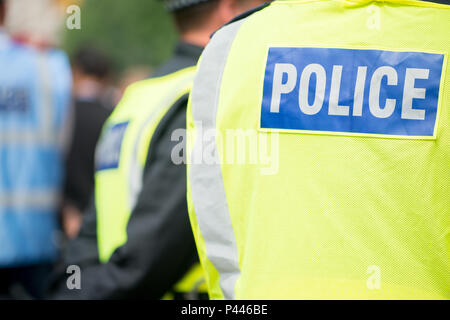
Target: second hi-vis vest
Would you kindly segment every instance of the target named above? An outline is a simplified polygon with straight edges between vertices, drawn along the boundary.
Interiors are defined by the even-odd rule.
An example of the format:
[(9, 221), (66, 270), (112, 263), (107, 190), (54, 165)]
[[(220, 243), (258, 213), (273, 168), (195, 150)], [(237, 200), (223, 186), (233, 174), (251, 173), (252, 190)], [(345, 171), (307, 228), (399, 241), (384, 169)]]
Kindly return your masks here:
[(414, 1), (355, 1), (277, 1), (244, 19), (228, 25), (217, 32), (203, 53), (188, 107), (188, 199), (190, 216), (211, 299), (450, 299), (450, 130), (449, 126), (450, 74), (448, 55), (450, 48), (450, 6)]
[[(125, 92), (123, 98), (105, 124), (100, 142), (96, 152), (95, 195), (97, 218), (97, 227), (99, 258), (102, 263), (106, 263), (115, 250), (127, 241), (126, 229), (130, 216), (142, 187), (143, 174), (152, 136), (160, 122), (172, 105), (190, 91), (196, 67), (191, 67), (162, 77), (149, 79), (132, 84)], [(175, 287), (176, 291), (190, 292), (202, 276), (201, 268), (197, 264)]]

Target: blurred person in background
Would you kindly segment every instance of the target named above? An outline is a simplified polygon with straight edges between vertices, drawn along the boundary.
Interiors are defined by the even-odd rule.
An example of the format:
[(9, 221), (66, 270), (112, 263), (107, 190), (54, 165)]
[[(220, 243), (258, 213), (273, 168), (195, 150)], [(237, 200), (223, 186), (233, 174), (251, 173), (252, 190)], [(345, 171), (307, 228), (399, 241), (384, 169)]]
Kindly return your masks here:
[[(427, 1), (315, 0), (311, 1), (276, 1), (246, 18), (228, 25), (215, 34), (204, 51), (190, 97), (187, 119), (189, 141), (187, 153), (195, 155), (202, 147), (201, 136), (191, 134), (197, 130), (227, 133), (220, 141), (211, 140), (203, 159), (188, 164), (189, 212), (201, 260), (213, 299), (263, 300), (272, 299), (350, 299), (361, 300), (450, 299), (450, 69), (445, 53), (450, 51), (450, 6)], [(254, 143), (243, 144), (237, 151), (244, 156), (271, 149), (272, 160), (233, 162), (235, 138), (227, 132), (239, 132), (255, 138)], [(376, 11), (378, 21), (376, 28), (371, 16)], [(217, 155), (228, 161), (214, 161)]]
[[(172, 141), (172, 134), (178, 130), (185, 130), (187, 98), (195, 72), (195, 66), (204, 46), (208, 43), (211, 34), (238, 14), (264, 2), (258, 0), (166, 0), (166, 5), (173, 14), (181, 38), (172, 58), (154, 74), (153, 78), (133, 84), (126, 91), (121, 101), (105, 124), (96, 153), (95, 197), (93, 203), (84, 216), (80, 234), (69, 245), (60, 269), (56, 271), (50, 297), (58, 299), (119, 299), (142, 298), (206, 299), (203, 273), (199, 265), (192, 231), (188, 218), (186, 199), (186, 167), (183, 162), (175, 164), (171, 157), (175, 146), (180, 145), (180, 141)], [(81, 270), (81, 289), (68, 290), (66, 283), (67, 279), (66, 268), (71, 265), (78, 265)]]
[(144, 65), (138, 65), (129, 67), (122, 72), (114, 97), (114, 102), (115, 100), (114, 106), (116, 106), (120, 101), (124, 93), (128, 86), (134, 83), (148, 78), (152, 76), (154, 69), (151, 67)]
[(74, 238), (78, 233), (82, 219), (82, 213), (88, 205), (94, 184), (94, 158), (95, 148), (103, 125), (112, 110), (111, 104), (106, 93), (111, 67), (108, 57), (102, 52), (95, 48), (86, 46), (81, 48), (75, 53), (72, 64), (73, 74), (73, 91), (74, 107), (72, 140), (67, 154), (63, 204), (62, 211), (62, 224), (65, 234), (70, 238)]
[[(1, 27), (0, 35), (0, 228), (0, 298), (40, 298), (52, 264), (57, 257), (59, 228), (58, 219), (59, 196), (63, 175), (63, 151), (66, 140), (65, 125), (70, 104), (71, 78), (70, 66), (67, 57), (63, 52), (53, 49), (38, 49), (14, 42)], [(4, 18), (8, 2), (0, 0), (0, 26), (4, 26)]]
[[(21, 43), (25, 43), (32, 46), (42, 48), (59, 44), (62, 29), (61, 26), (63, 24), (66, 6), (59, 0), (4, 0), (8, 2), (8, 13), (6, 17), (6, 28), (13, 39)], [(77, 0), (70, 0), (73, 2)]]

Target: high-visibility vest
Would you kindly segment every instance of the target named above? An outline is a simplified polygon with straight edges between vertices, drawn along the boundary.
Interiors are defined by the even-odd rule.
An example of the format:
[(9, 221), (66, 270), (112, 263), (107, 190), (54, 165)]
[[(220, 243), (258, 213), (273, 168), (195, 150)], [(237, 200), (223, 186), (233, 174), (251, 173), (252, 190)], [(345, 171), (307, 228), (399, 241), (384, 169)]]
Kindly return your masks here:
[(0, 268), (14, 267), (54, 262), (58, 256), (58, 245), (57, 241), (60, 229), (58, 221), (58, 211), (60, 192), (64, 176), (64, 150), (66, 126), (70, 108), (72, 80), (69, 60), (64, 52), (55, 49), (39, 50), (16, 43), (0, 30), (0, 247)]
[[(117, 248), (126, 243), (127, 239), (127, 224), (142, 187), (144, 169), (150, 147), (151, 138), (164, 116), (176, 102), (190, 92), (195, 71), (195, 67), (190, 67), (165, 76), (141, 81), (133, 84), (127, 88), (121, 101), (106, 122), (96, 152), (95, 195), (95, 202), (97, 214), (97, 231), (99, 259), (102, 263), (106, 263)], [(193, 289), (197, 282), (203, 278), (197, 263), (174, 287), (188, 291)]]
[(409, 0), (387, 1), (277, 1), (246, 18), (227, 25), (217, 32), (203, 53), (188, 106), (188, 208), (211, 299), (266, 299), (407, 299), (450, 298), (450, 134), (449, 126), (450, 74), (448, 55), (450, 48), (450, 6)]

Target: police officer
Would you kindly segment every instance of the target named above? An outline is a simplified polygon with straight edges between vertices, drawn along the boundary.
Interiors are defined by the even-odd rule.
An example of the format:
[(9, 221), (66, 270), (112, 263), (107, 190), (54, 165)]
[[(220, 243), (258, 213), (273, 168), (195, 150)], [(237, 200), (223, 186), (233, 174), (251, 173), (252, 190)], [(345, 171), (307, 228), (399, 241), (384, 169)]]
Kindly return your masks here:
[[(59, 204), (58, 198), (61, 185), (63, 168), (62, 157), (64, 145), (65, 127), (70, 102), (71, 82), (71, 73), (67, 57), (63, 52), (53, 49), (40, 50), (13, 42), (3, 29), (0, 30), (0, 223), (0, 296), (14, 298), (41, 297), (52, 265), (57, 258), (58, 222), (57, 212)], [(4, 25), (5, 1), (0, 1), (0, 26)]]
[[(205, 49), (201, 60), (188, 107), (188, 149), (189, 212), (211, 298), (264, 299), (450, 299), (450, 197), (450, 132), (449, 128), (450, 76), (447, 53), (450, 49), (450, 6), (428, 1), (393, 0), (383, 1), (348, 0), (344, 1), (276, 1), (264, 8), (219, 30)], [(250, 154), (252, 149), (271, 156), (238, 163), (234, 159), (241, 154), (235, 143), (236, 132), (244, 132), (255, 139), (241, 150)]]
[[(184, 129), (187, 98), (193, 79), (197, 60), (211, 33), (237, 14), (262, 2), (258, 0), (213, 0), (171, 1), (165, 3), (172, 12), (181, 37), (173, 58), (157, 72), (153, 78), (133, 84), (126, 91), (122, 99), (106, 123), (96, 152), (95, 203), (87, 213), (79, 236), (69, 246), (59, 279), (53, 287), (52, 297), (69, 299), (76, 298), (90, 299), (123, 298), (207, 298), (202, 271), (199, 265), (186, 205), (186, 167), (172, 159), (172, 150), (180, 140), (173, 141), (172, 134), (179, 129)], [(64, 269), (71, 265), (77, 265), (81, 271), (81, 290), (69, 290), (66, 285), (67, 276)]]

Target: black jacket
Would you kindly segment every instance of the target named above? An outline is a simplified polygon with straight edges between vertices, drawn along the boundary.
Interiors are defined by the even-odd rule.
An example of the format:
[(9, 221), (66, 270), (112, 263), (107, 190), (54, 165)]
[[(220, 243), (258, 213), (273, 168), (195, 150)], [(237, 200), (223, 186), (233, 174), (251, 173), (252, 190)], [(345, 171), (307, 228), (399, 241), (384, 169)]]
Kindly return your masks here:
[[(143, 177), (143, 187), (135, 207), (132, 211), (127, 228), (127, 242), (116, 250), (106, 264), (99, 264), (96, 231), (96, 214), (94, 200), (85, 214), (82, 228), (78, 237), (69, 244), (62, 261), (56, 270), (50, 290), (49, 298), (62, 299), (125, 299), (136, 298), (159, 299), (181, 279), (194, 263), (199, 261), (188, 216), (186, 200), (186, 165), (174, 165), (171, 160), (171, 150), (180, 141), (170, 141), (173, 130), (186, 127), (186, 117), (187, 95), (172, 106), (161, 122), (153, 135)], [(196, 64), (203, 48), (183, 43), (177, 46), (174, 58), (161, 68), (154, 76), (161, 76)], [(64, 273), (68, 265), (78, 265), (81, 270), (81, 290), (68, 290), (66, 284), (69, 274)]]
[(94, 158), (95, 148), (104, 123), (112, 111), (108, 109), (98, 100), (85, 100), (75, 99), (74, 104), (74, 125), (72, 141), (66, 159), (65, 181), (64, 188), (64, 200), (70, 204), (75, 206), (78, 210), (83, 211), (87, 208), (94, 184)]

